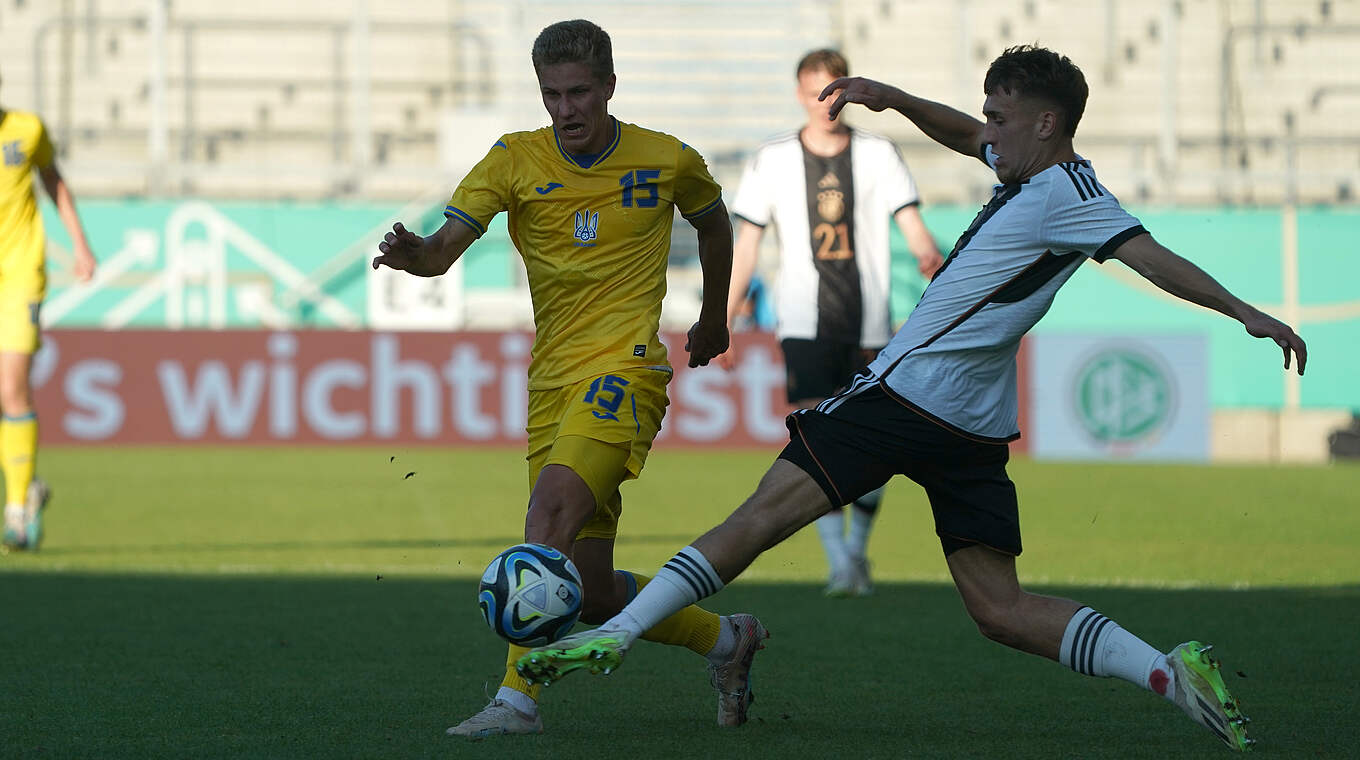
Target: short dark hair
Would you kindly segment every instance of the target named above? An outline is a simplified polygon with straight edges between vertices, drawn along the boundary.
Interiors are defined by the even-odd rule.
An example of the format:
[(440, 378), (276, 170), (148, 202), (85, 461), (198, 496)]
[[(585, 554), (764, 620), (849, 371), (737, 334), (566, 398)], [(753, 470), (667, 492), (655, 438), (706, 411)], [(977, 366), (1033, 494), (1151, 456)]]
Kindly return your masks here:
[(984, 81), (983, 92), (988, 94), (999, 88), (1007, 94), (1042, 99), (1050, 102), (1061, 113), (1065, 135), (1072, 137), (1084, 111), (1089, 90), (1082, 71), (1067, 57), (1041, 47), (1030, 45), (1021, 45), (1007, 49), (991, 63)]
[(826, 48), (811, 51), (802, 57), (798, 63), (796, 70), (796, 77), (801, 76), (804, 72), (824, 70), (834, 78), (845, 77), (849, 75), (849, 68), (847, 60), (838, 50)]
[(533, 43), (531, 57), (536, 72), (544, 66), (562, 63), (586, 63), (599, 81), (604, 82), (614, 73), (612, 54), (612, 45), (609, 35), (597, 25), (584, 19), (577, 19), (554, 23), (544, 28)]

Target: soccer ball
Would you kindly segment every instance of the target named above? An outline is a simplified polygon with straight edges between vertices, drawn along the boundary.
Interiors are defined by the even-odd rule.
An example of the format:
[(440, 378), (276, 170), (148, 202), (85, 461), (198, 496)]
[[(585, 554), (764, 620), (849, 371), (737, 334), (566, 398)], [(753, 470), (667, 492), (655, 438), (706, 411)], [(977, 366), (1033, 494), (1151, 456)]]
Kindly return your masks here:
[(581, 577), (571, 560), (555, 548), (540, 544), (525, 543), (512, 546), (494, 558), (483, 573), (479, 589), (478, 603), (484, 618), (494, 632), (512, 643), (529, 647), (546, 645), (566, 635), (580, 616), (582, 601)]

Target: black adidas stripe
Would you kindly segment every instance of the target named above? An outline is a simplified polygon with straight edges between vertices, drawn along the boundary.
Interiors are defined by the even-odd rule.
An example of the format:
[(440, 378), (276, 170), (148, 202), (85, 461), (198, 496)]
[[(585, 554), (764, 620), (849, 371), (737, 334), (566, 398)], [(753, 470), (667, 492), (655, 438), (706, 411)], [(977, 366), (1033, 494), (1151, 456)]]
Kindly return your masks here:
[(1077, 177), (1075, 172), (1065, 163), (1059, 165), (1068, 176), (1074, 187), (1077, 191), (1082, 201), (1088, 200), (1088, 195)]
[(688, 575), (689, 579), (699, 593), (700, 598), (715, 594), (719, 590), (714, 582), (695, 560), (683, 554), (676, 554), (666, 566), (671, 567), (679, 572), (682, 568)]
[(1087, 675), (1091, 675), (1091, 666), (1088, 661), (1093, 662), (1094, 636), (1097, 631), (1109, 619), (1092, 609), (1079, 624), (1073, 639), (1069, 655), (1069, 665), (1074, 671)]
[(1076, 171), (1077, 176), (1083, 181), (1092, 197), (1103, 195), (1097, 183), (1089, 176), (1083, 172)]
[(1237, 747), (1236, 742), (1228, 737), (1222, 730), (1212, 723), (1206, 721), (1202, 721), (1203, 724), (1223, 741), (1230, 746)]
[(1091, 611), (1087, 615), (1079, 624), (1076, 632), (1072, 640), (1071, 648), (1068, 655), (1068, 666), (1076, 671), (1078, 660), (1077, 655), (1081, 638), (1082, 631), (1092, 617), (1098, 613)]
[(689, 585), (697, 597), (701, 598), (706, 596), (699, 582), (698, 577), (687, 567), (679, 564), (673, 559), (667, 562), (664, 568), (673, 572)]
[(1113, 621), (1097, 612), (1093, 611), (1080, 623), (1074, 639), (1070, 657), (1070, 666), (1074, 671), (1089, 676), (1094, 674), (1094, 663), (1099, 637), (1105, 626), (1109, 625)]
[(1203, 700), (1203, 698), (1196, 694), (1196, 700), (1203, 714), (1211, 718), (1213, 722), (1221, 728), (1227, 728), (1223, 719), (1213, 707)]
[(1101, 631), (1108, 625), (1113, 622), (1107, 618), (1103, 618), (1095, 627), (1090, 637), (1090, 645), (1086, 652), (1086, 669), (1085, 674), (1090, 675), (1094, 675), (1094, 662), (1097, 646)]

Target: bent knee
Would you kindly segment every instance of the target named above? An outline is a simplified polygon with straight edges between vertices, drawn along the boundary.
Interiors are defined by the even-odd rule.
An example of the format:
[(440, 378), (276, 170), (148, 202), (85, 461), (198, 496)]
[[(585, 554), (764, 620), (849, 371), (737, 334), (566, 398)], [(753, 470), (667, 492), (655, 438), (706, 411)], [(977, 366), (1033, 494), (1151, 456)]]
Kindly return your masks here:
[(1017, 626), (1016, 611), (1013, 605), (978, 604), (969, 608), (970, 615), (975, 623), (980, 634), (990, 640), (1006, 645), (1010, 645), (1017, 640)]

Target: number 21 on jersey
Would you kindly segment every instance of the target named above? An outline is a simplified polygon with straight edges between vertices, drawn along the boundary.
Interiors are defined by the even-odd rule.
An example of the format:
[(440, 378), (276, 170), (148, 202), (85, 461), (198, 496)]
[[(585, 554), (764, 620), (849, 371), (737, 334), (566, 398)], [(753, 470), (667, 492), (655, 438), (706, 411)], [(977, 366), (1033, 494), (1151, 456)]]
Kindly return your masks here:
[(816, 225), (812, 233), (813, 237), (817, 242), (817, 249), (814, 257), (819, 260), (844, 260), (854, 258), (854, 253), (848, 243), (848, 227), (847, 223), (832, 224), (823, 222)]

